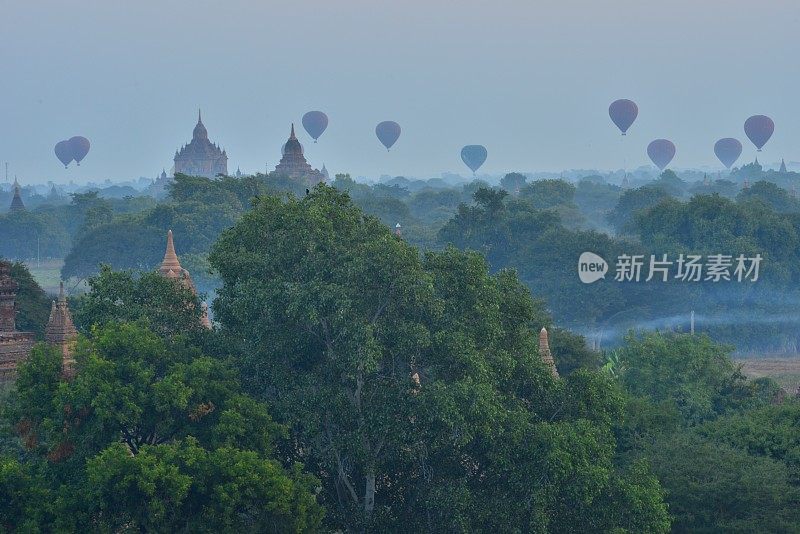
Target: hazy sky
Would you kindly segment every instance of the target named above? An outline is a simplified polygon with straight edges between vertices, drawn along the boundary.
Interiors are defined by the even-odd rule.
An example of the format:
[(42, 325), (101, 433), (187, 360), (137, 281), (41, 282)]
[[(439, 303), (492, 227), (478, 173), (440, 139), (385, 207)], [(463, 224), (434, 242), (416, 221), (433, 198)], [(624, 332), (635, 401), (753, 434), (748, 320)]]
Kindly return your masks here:
[[(741, 128), (748, 115), (766, 113), (774, 118), (777, 130), (760, 161), (800, 160), (800, 4), (795, 0), (606, 0), (464, 0), (206, 1), (0, 1), (0, 157), (22, 181), (124, 179), (153, 175), (171, 166), (175, 150), (190, 139), (199, 106), (211, 138), (229, 151), (229, 171), (274, 168), (292, 121), (299, 123), (303, 112), (317, 108), (328, 113), (331, 124), (317, 146), (301, 135), (311, 165), (358, 176), (398, 175), (437, 176), (444, 171), (466, 172), (458, 154), (464, 144), (486, 144), (490, 154), (482, 172), (632, 167), (646, 162), (645, 147), (654, 138), (667, 137), (677, 144), (676, 167), (718, 165), (711, 149), (716, 138), (733, 136), (745, 143), (744, 160), (756, 155)], [(80, 133), (92, 141), (92, 151), (80, 167), (64, 171), (52, 153), (54, 142)], [(640, 116), (623, 143), (607, 115), (608, 104), (616, 98), (631, 98), (639, 104)], [(404, 133), (391, 153), (384, 151), (373, 134), (376, 123), (396, 119)]]

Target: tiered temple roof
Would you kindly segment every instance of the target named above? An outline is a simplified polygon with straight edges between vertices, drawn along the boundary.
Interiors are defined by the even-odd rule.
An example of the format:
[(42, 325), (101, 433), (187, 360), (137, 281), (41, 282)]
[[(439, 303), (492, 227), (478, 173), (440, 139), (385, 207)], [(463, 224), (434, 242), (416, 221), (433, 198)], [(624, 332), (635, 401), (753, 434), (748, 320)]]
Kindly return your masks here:
[(287, 142), (284, 144), (282, 157), (274, 172), (277, 174), (298, 180), (306, 180), (309, 185), (314, 185), (317, 183), (325, 181), (325, 175), (320, 171), (311, 167), (304, 155), (304, 151), (303, 147), (295, 135), (294, 124), (292, 124), (290, 136)]
[(0, 260), (0, 383), (12, 381), (15, 377), (18, 363), (27, 359), (34, 344), (34, 334), (30, 332), (17, 332), (16, 327), (16, 311), (15, 302), (18, 285), (11, 277), (11, 264)]
[(174, 160), (175, 172), (192, 176), (202, 176), (212, 178), (220, 174), (227, 175), (227, 156), (226, 151), (208, 139), (208, 132), (202, 121), (200, 113), (198, 111), (198, 121), (194, 129), (192, 141), (176, 152)]
[(77, 338), (77, 331), (73, 323), (71, 315), (64, 291), (63, 281), (60, 286), (58, 299), (53, 301), (49, 318), (45, 331), (45, 341), (59, 347), (62, 353), (63, 359), (63, 366), (65, 374), (69, 375), (74, 364), (72, 354), (74, 347), (74, 343)]
[[(165, 255), (159, 270), (160, 274), (167, 278), (177, 280), (183, 285), (197, 295), (197, 291), (193, 281), (189, 272), (181, 266), (179, 259), (175, 251), (173, 235), (172, 230), (168, 230)], [(206, 303), (202, 303), (203, 308), (201, 320), (204, 327), (211, 328), (211, 324), (208, 315)]]
[(21, 197), (21, 191), (20, 186), (18, 182), (15, 177), (14, 186), (14, 193), (10, 207), (10, 211), (24, 211), (26, 209)]

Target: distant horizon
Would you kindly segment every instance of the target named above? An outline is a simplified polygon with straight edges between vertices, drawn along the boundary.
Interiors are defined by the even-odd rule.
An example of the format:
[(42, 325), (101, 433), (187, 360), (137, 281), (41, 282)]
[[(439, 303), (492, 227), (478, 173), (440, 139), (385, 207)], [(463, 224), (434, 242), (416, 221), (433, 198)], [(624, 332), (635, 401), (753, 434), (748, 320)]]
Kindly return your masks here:
[[(27, 182), (125, 180), (170, 169), (175, 150), (190, 140), (199, 107), (211, 140), (228, 150), (230, 172), (274, 168), (293, 121), (313, 167), (360, 176), (400, 175), (417, 176), (467, 171), (459, 156), (462, 145), (485, 144), (490, 155), (481, 170), (493, 175), (520, 169), (598, 168), (605, 169), (636, 167), (648, 163), (645, 148), (652, 139), (669, 138), (678, 146), (674, 166), (684, 168), (718, 167), (712, 148), (717, 138), (736, 137), (745, 146), (740, 161), (752, 161), (757, 152), (744, 135), (743, 123), (750, 115), (765, 114), (775, 119), (775, 133), (762, 152), (768, 160), (800, 159), (800, 102), (789, 88), (800, 86), (793, 50), (800, 50), (800, 9), (784, 0), (762, 2), (677, 0), (666, 7), (653, 10), (648, 2), (618, 0), (604, 6), (588, 0), (572, 0), (536, 5), (504, 0), (491, 4), (466, 0), (456, 7), (442, 2), (392, 4), (350, 0), (325, 5), (307, 0), (271, 5), (233, 0), (222, 6), (207, 0), (162, 2), (148, 0), (123, 6), (88, 0), (79, 8), (53, 0), (9, 5), (0, 24), (3, 34), (4, 98), (0, 100), (0, 162)], [(53, 154), (54, 143), (75, 135), (87, 136), (93, 146), (80, 168), (64, 171)], [(640, 106), (638, 118), (624, 139), (608, 118), (608, 105), (617, 98), (631, 98)], [(303, 113), (319, 109), (330, 116), (330, 126), (315, 145), (299, 125)], [(374, 136), (375, 125), (382, 120), (397, 120), (404, 132), (388, 154)]]

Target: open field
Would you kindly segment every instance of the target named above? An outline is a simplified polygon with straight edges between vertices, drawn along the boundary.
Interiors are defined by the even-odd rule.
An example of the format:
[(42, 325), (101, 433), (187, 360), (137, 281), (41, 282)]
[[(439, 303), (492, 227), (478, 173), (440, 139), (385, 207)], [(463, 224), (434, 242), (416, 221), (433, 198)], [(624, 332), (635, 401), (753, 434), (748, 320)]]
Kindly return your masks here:
[(795, 393), (800, 385), (800, 355), (793, 357), (754, 359), (741, 359), (736, 362), (743, 364), (743, 370), (746, 375), (753, 378), (762, 377), (769, 377), (774, 379), (789, 393)]
[(37, 266), (37, 260), (30, 260), (24, 262), (33, 277), (40, 286), (49, 294), (57, 294), (58, 292), (60, 277), (60, 270), (63, 265), (63, 260), (59, 259), (48, 259), (40, 261)]

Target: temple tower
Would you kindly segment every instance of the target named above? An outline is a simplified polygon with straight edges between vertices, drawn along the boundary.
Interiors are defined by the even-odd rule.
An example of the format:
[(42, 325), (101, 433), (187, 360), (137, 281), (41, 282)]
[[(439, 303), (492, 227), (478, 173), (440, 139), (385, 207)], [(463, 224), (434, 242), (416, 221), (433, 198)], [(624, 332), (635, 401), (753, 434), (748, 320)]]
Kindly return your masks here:
[(49, 318), (45, 331), (45, 341), (58, 347), (62, 353), (64, 374), (69, 376), (74, 365), (73, 353), (75, 342), (77, 338), (77, 331), (73, 323), (70, 310), (65, 296), (63, 282), (61, 281), (58, 299), (53, 301)]
[(16, 327), (16, 313), (15, 302), (18, 285), (11, 277), (11, 264), (0, 260), (0, 383), (12, 381), (15, 377), (18, 363), (27, 359), (34, 344), (34, 334), (30, 332), (17, 332)]
[(547, 330), (543, 327), (540, 332), (539, 337), (539, 355), (544, 363), (549, 367), (554, 378), (560, 378), (549, 346), (549, 338)]
[(279, 175), (283, 175), (296, 180), (304, 180), (310, 185), (316, 185), (317, 183), (325, 181), (325, 176), (321, 171), (312, 168), (305, 158), (303, 146), (296, 137), (293, 123), (289, 138), (282, 148), (282, 157), (274, 172)]
[(212, 178), (219, 174), (227, 175), (227, 156), (226, 151), (210, 141), (208, 137), (208, 132), (202, 121), (200, 111), (198, 111), (198, 121), (193, 131), (193, 137), (189, 144), (176, 151), (174, 162), (175, 173), (179, 173), (191, 176), (200, 176)]
[(21, 189), (19, 183), (15, 177), (14, 186), (14, 193), (10, 207), (10, 211), (14, 212), (25, 211), (26, 209), (21, 197)]
[[(179, 259), (175, 251), (173, 235), (172, 230), (169, 230), (167, 236), (167, 242), (165, 254), (158, 273), (167, 278), (179, 281), (184, 287), (191, 290), (193, 294), (197, 295), (197, 291), (189, 272), (181, 266)], [(202, 308), (201, 323), (207, 328), (211, 328), (211, 323), (208, 316), (207, 303), (201, 303)]]

